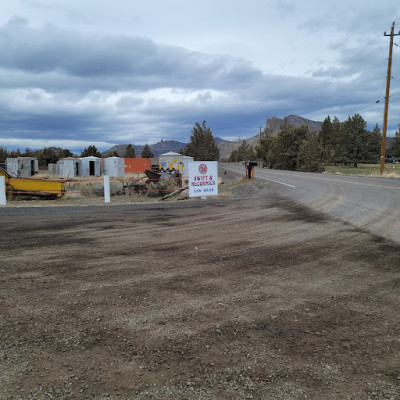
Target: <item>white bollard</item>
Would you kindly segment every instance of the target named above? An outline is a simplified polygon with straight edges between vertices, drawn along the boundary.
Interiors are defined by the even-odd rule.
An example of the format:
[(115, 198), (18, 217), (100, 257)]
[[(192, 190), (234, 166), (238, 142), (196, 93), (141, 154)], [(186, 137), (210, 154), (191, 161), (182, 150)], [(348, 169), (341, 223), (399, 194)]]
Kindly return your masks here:
[(110, 184), (109, 177), (108, 175), (104, 175), (104, 193), (105, 203), (110, 203)]
[(0, 205), (6, 205), (6, 193), (5, 182), (5, 178), (4, 176), (0, 176)]

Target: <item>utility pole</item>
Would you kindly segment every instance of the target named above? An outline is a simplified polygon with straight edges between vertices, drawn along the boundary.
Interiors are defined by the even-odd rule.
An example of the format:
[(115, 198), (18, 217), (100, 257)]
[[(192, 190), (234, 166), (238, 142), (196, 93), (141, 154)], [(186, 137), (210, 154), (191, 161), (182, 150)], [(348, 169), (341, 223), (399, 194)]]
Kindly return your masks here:
[[(261, 147), (262, 137), (262, 128), (260, 125), (260, 131), (259, 135), (260, 145)], [(260, 158), (258, 161), (258, 166), (260, 169), (262, 165), (262, 161)]]
[(389, 96), (391, 76), (392, 55), (393, 45), (393, 40), (394, 36), (400, 35), (400, 32), (395, 34), (394, 31), (395, 22), (393, 22), (390, 34), (386, 34), (384, 31), (384, 36), (390, 36), (389, 56), (388, 61), (387, 79), (385, 100), (384, 115), (381, 150), (380, 169), (380, 173), (382, 176), (384, 169), (385, 160), (386, 152), (386, 144), (387, 122), (388, 116)]

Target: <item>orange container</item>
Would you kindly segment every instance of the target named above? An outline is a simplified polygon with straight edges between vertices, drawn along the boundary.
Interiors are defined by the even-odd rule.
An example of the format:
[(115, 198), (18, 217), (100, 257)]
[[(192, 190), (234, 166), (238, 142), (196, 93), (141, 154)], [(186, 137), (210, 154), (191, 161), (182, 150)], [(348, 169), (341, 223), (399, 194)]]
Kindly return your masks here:
[(147, 158), (125, 158), (125, 173), (128, 173), (143, 172), (147, 169), (151, 169), (151, 159)]

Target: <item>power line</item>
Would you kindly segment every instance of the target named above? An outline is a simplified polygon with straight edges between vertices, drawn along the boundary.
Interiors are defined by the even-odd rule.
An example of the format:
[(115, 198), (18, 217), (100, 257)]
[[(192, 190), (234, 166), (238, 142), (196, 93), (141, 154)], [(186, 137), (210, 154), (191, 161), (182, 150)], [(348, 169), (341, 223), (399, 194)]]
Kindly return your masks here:
[[(380, 35), (373, 40), (367, 43), (367, 45), (360, 50), (349, 59), (347, 64), (335, 72), (331, 72), (326, 74), (324, 82), (322, 83), (304, 96), (298, 99), (298, 102), (305, 102), (315, 97), (316, 94), (326, 91), (328, 88), (334, 84), (333, 80), (343, 79), (346, 75), (350, 75), (353, 71), (357, 72), (356, 68), (361, 64), (369, 57), (381, 47), (376, 46), (381, 39)], [(372, 103), (371, 104), (367, 104), (362, 110), (369, 107), (378, 102)], [(336, 95), (340, 95), (344, 90), (336, 91)], [(293, 111), (292, 112), (286, 113), (285, 116), (295, 113)]]
[[(387, 96), (390, 98), (400, 95), (400, 92), (394, 94)], [(375, 103), (380, 103), (380, 101), (385, 99), (385, 97), (382, 97), (382, 98), (376, 101)]]

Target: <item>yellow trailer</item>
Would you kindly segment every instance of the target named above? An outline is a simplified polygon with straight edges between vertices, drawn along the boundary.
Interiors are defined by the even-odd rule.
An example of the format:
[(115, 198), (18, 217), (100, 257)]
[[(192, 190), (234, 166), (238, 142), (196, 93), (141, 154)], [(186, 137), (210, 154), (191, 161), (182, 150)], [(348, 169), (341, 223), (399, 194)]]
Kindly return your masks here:
[(65, 186), (63, 181), (59, 180), (29, 179), (31, 178), (15, 178), (10, 176), (4, 169), (0, 168), (0, 176), (5, 176), (6, 193), (14, 197), (16, 195), (26, 195), (57, 198), (62, 196), (65, 191)]

